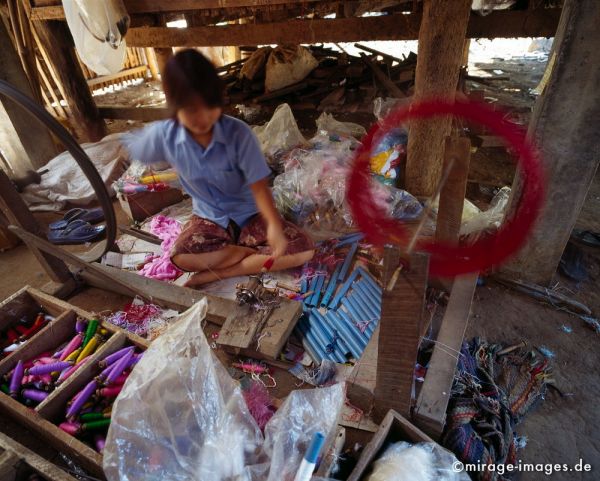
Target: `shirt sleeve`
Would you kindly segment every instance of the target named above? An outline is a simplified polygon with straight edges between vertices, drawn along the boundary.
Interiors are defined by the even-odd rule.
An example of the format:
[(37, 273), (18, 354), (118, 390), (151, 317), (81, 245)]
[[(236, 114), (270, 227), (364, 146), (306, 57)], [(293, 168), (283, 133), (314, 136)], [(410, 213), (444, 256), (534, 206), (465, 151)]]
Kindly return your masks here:
[(123, 138), (123, 144), (129, 153), (131, 160), (136, 160), (146, 165), (156, 164), (167, 160), (165, 154), (165, 126), (163, 121), (155, 122), (135, 131), (125, 134)]
[(250, 128), (245, 123), (240, 130), (239, 141), (237, 150), (238, 164), (244, 175), (245, 185), (250, 185), (263, 179), (271, 175), (271, 171), (262, 152), (257, 138)]

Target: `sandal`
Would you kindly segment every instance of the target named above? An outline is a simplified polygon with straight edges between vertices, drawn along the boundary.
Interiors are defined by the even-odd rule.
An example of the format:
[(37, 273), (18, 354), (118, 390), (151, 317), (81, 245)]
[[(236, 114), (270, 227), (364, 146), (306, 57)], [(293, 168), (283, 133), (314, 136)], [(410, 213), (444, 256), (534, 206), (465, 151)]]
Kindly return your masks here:
[(51, 242), (58, 245), (77, 244), (81, 244), (92, 241), (104, 233), (106, 226), (93, 226), (87, 222), (77, 219), (68, 224), (65, 229), (56, 230), (51, 230), (48, 234), (47, 238)]
[(49, 230), (55, 230), (66, 229), (70, 222), (78, 219), (91, 224), (95, 224), (104, 220), (104, 214), (102, 208), (87, 209), (79, 208), (75, 208), (66, 212), (61, 220), (56, 221), (49, 224)]

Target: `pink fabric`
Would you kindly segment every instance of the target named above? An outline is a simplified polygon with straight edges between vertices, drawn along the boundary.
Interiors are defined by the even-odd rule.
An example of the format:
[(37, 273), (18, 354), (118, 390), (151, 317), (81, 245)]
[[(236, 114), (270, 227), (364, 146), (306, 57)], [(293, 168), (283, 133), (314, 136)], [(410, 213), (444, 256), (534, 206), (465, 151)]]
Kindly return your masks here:
[(179, 277), (183, 273), (170, 261), (170, 256), (171, 250), (181, 231), (181, 224), (174, 219), (161, 215), (157, 215), (152, 220), (150, 226), (151, 232), (162, 240), (161, 247), (163, 253), (159, 256), (152, 256), (139, 272), (144, 276), (161, 280), (173, 280)]

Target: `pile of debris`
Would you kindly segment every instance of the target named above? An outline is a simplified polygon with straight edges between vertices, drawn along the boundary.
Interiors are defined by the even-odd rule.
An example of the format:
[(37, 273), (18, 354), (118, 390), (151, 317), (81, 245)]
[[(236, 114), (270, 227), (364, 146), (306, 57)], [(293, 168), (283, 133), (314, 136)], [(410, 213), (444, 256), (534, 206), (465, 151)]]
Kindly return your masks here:
[(286, 101), (294, 106), (300, 104), (306, 108), (316, 108), (323, 110), (329, 107), (365, 101), (369, 103), (377, 96), (403, 98), (412, 95), (417, 57), (412, 51), (407, 57), (401, 59), (370, 48), (360, 44), (355, 44), (356, 48), (365, 51), (358, 56), (351, 55), (341, 47), (339, 51), (323, 46), (293, 46), (263, 47), (255, 49), (249, 57), (229, 64), (218, 69), (227, 88), (227, 94), (231, 104), (255, 102), (261, 104)]

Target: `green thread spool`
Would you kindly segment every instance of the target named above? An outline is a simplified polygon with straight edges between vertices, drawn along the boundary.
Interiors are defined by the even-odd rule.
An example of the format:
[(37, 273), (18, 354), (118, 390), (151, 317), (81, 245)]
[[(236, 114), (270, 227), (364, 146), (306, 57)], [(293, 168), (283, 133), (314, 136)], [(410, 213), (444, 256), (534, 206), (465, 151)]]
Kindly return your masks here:
[(108, 428), (110, 424), (111, 420), (109, 419), (101, 419), (103, 420), (92, 421), (85, 423), (82, 424), (82, 428), (87, 431), (90, 430), (98, 430), (106, 428)]
[(96, 331), (98, 327), (99, 323), (97, 319), (92, 319), (88, 324), (82, 346), (85, 347), (85, 345), (89, 342), (96, 332)]

